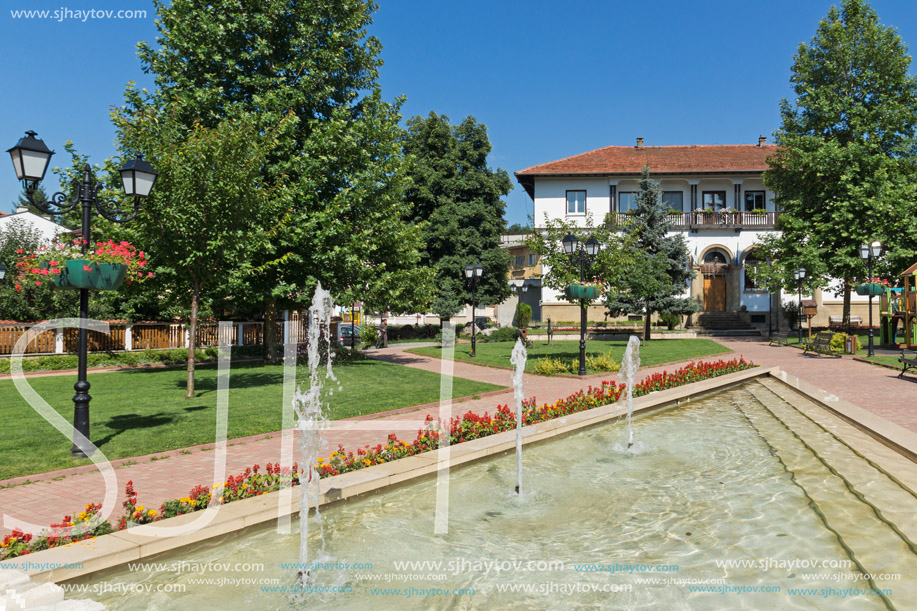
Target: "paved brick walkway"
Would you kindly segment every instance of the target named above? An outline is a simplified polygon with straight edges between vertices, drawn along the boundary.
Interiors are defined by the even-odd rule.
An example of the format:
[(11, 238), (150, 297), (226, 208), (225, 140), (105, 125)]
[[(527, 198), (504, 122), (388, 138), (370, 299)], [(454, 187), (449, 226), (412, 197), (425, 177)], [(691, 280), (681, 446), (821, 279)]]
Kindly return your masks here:
[(880, 367), (857, 361), (848, 356), (842, 358), (804, 355), (802, 350), (785, 346), (769, 346), (766, 341), (755, 338), (715, 338), (718, 342), (742, 354), (747, 358), (762, 365), (777, 365), (789, 373), (858, 406), (912, 431), (917, 432), (917, 376), (908, 374), (900, 380), (897, 376), (900, 371)]
[[(770, 347), (760, 340), (718, 340), (747, 358), (763, 365), (778, 365), (795, 375), (911, 430), (917, 431), (917, 379), (898, 380), (895, 372), (846, 359), (804, 357), (800, 351), (786, 347)], [(75, 474), (65, 471), (43, 475), (39, 482), (0, 489), (0, 513), (44, 525), (59, 521), (65, 514), (80, 510), (86, 502), (101, 502), (104, 490), (102, 477), (97, 471)], [(213, 484), (213, 452), (197, 448), (186, 454), (174, 450), (166, 460), (140, 460), (137, 464), (120, 467), (114, 471), (118, 480), (119, 504), (112, 517), (118, 517), (125, 483), (132, 479), (141, 504), (157, 507), (166, 499), (184, 496), (195, 484)], [(419, 424), (427, 414), (437, 414), (440, 408), (428, 406), (370, 418), (379, 424), (378, 430), (360, 431), (330, 431), (326, 433), (329, 452), (340, 444), (349, 449), (385, 441), (389, 432), (386, 420), (416, 420)], [(280, 461), (280, 436), (275, 434), (269, 438), (263, 437), (234, 442), (227, 450), (227, 474), (235, 474), (254, 464)], [(552, 401), (610, 377), (606, 375), (590, 376), (584, 379), (553, 378), (525, 375), (526, 396), (536, 396), (540, 403)], [(510, 371), (479, 366), (457, 361), (453, 365), (453, 376), (510, 386)], [(443, 364), (438, 360), (409, 354), (400, 346), (372, 352), (373, 357), (439, 373)], [(512, 391), (508, 387), (504, 392), (452, 405), (452, 414), (493, 412), (497, 405), (512, 402)], [(675, 369), (671, 365), (642, 369), (639, 377), (664, 369)], [(413, 439), (416, 429), (397, 433), (401, 439)], [(0, 535), (10, 531), (0, 525)]]

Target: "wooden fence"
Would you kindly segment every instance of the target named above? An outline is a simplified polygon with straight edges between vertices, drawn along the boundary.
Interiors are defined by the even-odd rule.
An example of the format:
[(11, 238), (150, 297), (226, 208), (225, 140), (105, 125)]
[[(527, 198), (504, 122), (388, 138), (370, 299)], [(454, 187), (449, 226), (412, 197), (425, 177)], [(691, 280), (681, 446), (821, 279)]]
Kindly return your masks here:
[[(186, 325), (173, 323), (138, 323), (134, 324), (110, 323), (109, 334), (93, 331), (88, 332), (88, 349), (93, 352), (124, 351), (183, 348), (188, 346), (189, 334)], [(25, 334), (29, 334), (25, 354), (77, 353), (79, 329), (75, 328), (50, 329), (37, 333), (31, 330), (32, 324), (0, 324), (0, 355), (12, 354), (17, 341)], [(259, 321), (234, 322), (226, 331), (225, 341), (233, 346), (262, 346), (264, 339), (264, 323)], [(276, 321), (275, 326), (276, 336), (280, 342), (303, 343), (307, 341), (308, 325), (303, 323), (299, 312), (293, 312), (288, 322), (289, 338), (284, 337), (285, 321)], [(196, 345), (200, 348), (219, 346), (219, 323), (198, 323), (196, 331)], [(336, 323), (333, 323), (334, 331), (336, 338)]]

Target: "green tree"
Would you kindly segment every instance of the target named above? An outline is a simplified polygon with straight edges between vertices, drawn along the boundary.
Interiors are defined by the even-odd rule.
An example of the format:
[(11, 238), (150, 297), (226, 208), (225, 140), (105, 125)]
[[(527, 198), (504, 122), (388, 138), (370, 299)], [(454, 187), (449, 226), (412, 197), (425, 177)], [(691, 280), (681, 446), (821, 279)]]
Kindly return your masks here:
[(123, 150), (141, 152), (152, 162), (159, 173), (155, 187), (132, 223), (132, 230), (147, 240), (150, 258), (157, 270), (171, 278), (171, 299), (188, 306), (190, 339), (187, 364), (187, 399), (194, 396), (195, 347), (197, 326), (202, 298), (213, 297), (213, 290), (232, 291), (233, 287), (244, 282), (252, 270), (252, 261), (268, 250), (271, 229), (284, 209), (286, 192), (282, 181), (265, 182), (260, 169), (282, 133), (296, 120), (291, 117), (267, 133), (262, 133), (252, 117), (242, 117), (223, 121), (214, 128), (198, 126), (189, 131), (166, 116), (150, 113), (139, 120), (135, 114), (130, 120), (117, 109), (113, 114)]
[(663, 205), (659, 186), (650, 177), (650, 167), (644, 167), (635, 199), (635, 207), (631, 221), (623, 230), (625, 234), (631, 236), (631, 256), (620, 285), (621, 291), (606, 293), (605, 305), (612, 317), (627, 313), (644, 314), (644, 340), (651, 339), (651, 318), (654, 311), (663, 314), (687, 314), (698, 310), (697, 301), (683, 296), (689, 282), (696, 274), (690, 267), (690, 257), (682, 234), (670, 234), (671, 224), (668, 218), (668, 207)]
[(827, 272), (817, 266), (820, 262), (811, 246), (804, 244), (791, 253), (781, 251), (781, 239), (778, 233), (770, 233), (761, 236), (752, 247), (757, 258), (762, 264), (755, 266), (746, 266), (745, 271), (757, 285), (766, 290), (769, 295), (771, 316), (774, 316), (775, 310), (773, 306), (774, 296), (782, 290), (793, 294), (797, 292), (798, 286), (794, 276), (796, 270), (805, 269), (806, 275), (802, 289), (804, 293), (809, 294), (822, 285), (822, 279)]
[[(540, 255), (544, 271), (542, 278), (543, 285), (561, 292), (568, 286), (580, 281), (580, 263), (578, 257), (571, 257), (565, 253), (562, 243), (563, 238), (572, 234), (584, 245), (592, 236), (601, 243), (601, 248), (595, 258), (588, 258), (584, 261), (583, 274), (585, 280), (597, 279), (605, 283), (606, 291), (615, 289), (622, 284), (626, 268), (633, 255), (630, 236), (620, 234), (607, 222), (595, 227), (592, 215), (587, 213), (583, 226), (579, 226), (574, 222), (561, 219), (551, 219), (546, 213), (544, 227), (528, 236), (525, 242), (531, 251)], [(589, 305), (591, 300), (579, 304), (585, 307)], [(571, 303), (580, 303), (576, 300), (565, 297)]]
[(833, 289), (844, 298), (844, 322), (849, 322), (851, 280), (865, 276), (865, 267), (857, 252), (860, 245), (878, 239), (888, 248), (879, 273), (896, 273), (912, 262), (917, 245), (917, 229), (913, 221), (915, 194), (913, 183), (915, 143), (914, 130), (917, 125), (917, 80), (908, 72), (911, 60), (905, 46), (893, 28), (880, 25), (876, 12), (863, 0), (843, 0), (840, 9), (832, 6), (809, 43), (800, 45), (792, 67), (791, 84), (796, 96), (793, 102), (783, 99), (780, 104), (781, 124), (775, 135), (779, 150), (769, 160), (764, 182), (777, 193), (776, 202), (782, 211), (775, 257), (796, 261), (824, 286), (833, 277), (844, 281)]
[(403, 143), (403, 152), (411, 158), (409, 173), (411, 184), (407, 197), (413, 206), (413, 221), (422, 228), (426, 246), (421, 263), (435, 271), (435, 294), (432, 310), (445, 318), (451, 317), (472, 300), (471, 290), (464, 282), (463, 267), (480, 263), (485, 269), (477, 286), (477, 302), (483, 304), (499, 303), (508, 297), (509, 255), (499, 244), (505, 225), (504, 217), (505, 203), (501, 198), (511, 192), (512, 184), (505, 170), (489, 168), (487, 162), (491, 147), (485, 126), (469, 116), (456, 126), (450, 125), (449, 117), (432, 112), (425, 118), (417, 116), (409, 119)]
[[(431, 272), (419, 265), (420, 231), (406, 223), (410, 211), (404, 199), (404, 170), (398, 145), (399, 104), (384, 103), (377, 83), (380, 42), (366, 33), (376, 4), (366, 0), (325, 1), (239, 0), (231, 7), (199, 0), (173, 0), (168, 6), (157, 0), (158, 45), (141, 44), (138, 51), (145, 70), (155, 75), (157, 90), (150, 96), (129, 86), (124, 116), (127, 122), (153, 108), (168, 110), (176, 124), (214, 128), (225, 119), (250, 114), (261, 134), (270, 131), (289, 115), (296, 119), (290, 130), (282, 133), (261, 167), (261, 183), (284, 182), (286, 207), (275, 219), (266, 249), (252, 262), (253, 273), (233, 288), (238, 299), (262, 301), (267, 323), (276, 319), (278, 306), (307, 302), (318, 281), (344, 303), (361, 298), (368, 303), (385, 300), (401, 309), (421, 308), (429, 295)], [(266, 324), (266, 356), (271, 360), (278, 353), (273, 324)]]

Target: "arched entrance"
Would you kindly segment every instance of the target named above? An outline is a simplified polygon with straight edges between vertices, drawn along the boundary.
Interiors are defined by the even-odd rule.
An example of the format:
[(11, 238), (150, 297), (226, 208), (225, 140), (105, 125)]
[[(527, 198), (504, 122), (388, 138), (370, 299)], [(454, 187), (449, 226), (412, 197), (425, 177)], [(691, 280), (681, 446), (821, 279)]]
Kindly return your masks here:
[(728, 269), (728, 261), (725, 253), (719, 250), (711, 250), (704, 256), (701, 268), (703, 276), (703, 292), (704, 312), (726, 312), (726, 273)]

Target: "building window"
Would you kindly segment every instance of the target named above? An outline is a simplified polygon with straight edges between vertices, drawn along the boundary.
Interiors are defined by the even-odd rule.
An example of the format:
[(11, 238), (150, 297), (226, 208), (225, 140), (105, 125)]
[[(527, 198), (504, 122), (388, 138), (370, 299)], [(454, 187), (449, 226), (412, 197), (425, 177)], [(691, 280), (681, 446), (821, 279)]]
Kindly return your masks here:
[(538, 255), (536, 254), (529, 254), (528, 257), (528, 265), (531, 266), (535, 266), (538, 262)]
[(744, 286), (744, 290), (747, 292), (763, 290), (762, 289), (761, 285), (752, 278), (761, 263), (753, 252), (751, 252), (745, 257), (744, 266), (745, 275)]
[(636, 192), (618, 192), (618, 212), (630, 212), (636, 208)]
[(514, 268), (521, 268), (525, 266), (526, 256), (524, 255), (519, 255), (514, 257)]
[(721, 252), (717, 250), (714, 250), (707, 253), (702, 261), (706, 264), (726, 265), (727, 261), (726, 256)]
[(720, 210), (725, 209), (726, 203), (726, 191), (703, 191), (703, 209)]
[(683, 192), (679, 191), (667, 191), (662, 193), (662, 203), (669, 211), (684, 212), (683, 203)]
[(744, 197), (745, 206), (743, 210), (750, 212), (756, 210), (765, 210), (766, 206), (765, 199), (765, 191), (746, 191)]
[(567, 215), (578, 214), (585, 214), (586, 208), (586, 191), (566, 191), (567, 209)]

